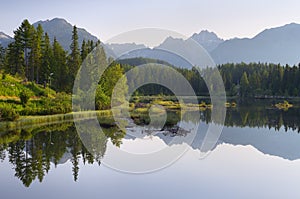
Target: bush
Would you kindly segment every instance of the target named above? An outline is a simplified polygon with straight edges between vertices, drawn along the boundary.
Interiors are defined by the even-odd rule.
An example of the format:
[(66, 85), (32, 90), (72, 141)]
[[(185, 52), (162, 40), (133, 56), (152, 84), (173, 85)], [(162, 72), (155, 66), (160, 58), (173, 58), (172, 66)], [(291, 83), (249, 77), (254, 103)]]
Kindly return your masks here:
[(7, 104), (1, 104), (0, 107), (0, 120), (3, 121), (14, 121), (18, 119), (19, 117), (19, 115), (11, 105)]
[(30, 98), (30, 96), (28, 92), (24, 90), (20, 93), (20, 97), (19, 95), (21, 102), (21, 103), (25, 108), (25, 106), (29, 100)]

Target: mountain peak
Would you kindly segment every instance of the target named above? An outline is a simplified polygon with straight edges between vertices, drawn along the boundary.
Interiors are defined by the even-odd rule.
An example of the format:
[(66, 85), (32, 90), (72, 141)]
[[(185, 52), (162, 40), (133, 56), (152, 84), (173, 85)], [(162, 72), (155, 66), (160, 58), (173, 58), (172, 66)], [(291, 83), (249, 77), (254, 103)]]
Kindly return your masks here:
[(68, 22), (66, 22), (68, 21), (62, 18), (52, 18), (54, 19), (49, 19), (37, 21), (35, 24), (44, 23), (62, 23), (70, 25), (72, 25)]
[[(51, 40), (51, 42), (55, 36), (57, 40), (61, 45), (62, 45), (65, 50), (69, 50), (69, 47), (71, 43), (72, 33), (73, 29), (73, 25), (69, 23), (69, 22), (62, 18), (54, 18), (50, 20), (48, 19), (43, 21), (39, 21), (33, 24), (36, 28), (40, 23), (43, 28), (45, 33), (46, 32), (47, 32)], [(81, 45), (83, 40), (91, 40), (97, 43), (98, 39), (98, 38), (94, 36), (85, 30), (85, 29), (77, 27), (78, 34), (79, 40), (78, 39), (80, 47)]]
[(175, 38), (171, 36), (169, 36), (162, 42), (165, 43), (177, 41), (183, 41), (183, 39), (181, 38)]
[(224, 40), (220, 38), (213, 32), (211, 32), (207, 30), (203, 30), (199, 33), (194, 33), (191, 38), (197, 42), (204, 47), (207, 51), (211, 52), (212, 51), (220, 44), (224, 42)]

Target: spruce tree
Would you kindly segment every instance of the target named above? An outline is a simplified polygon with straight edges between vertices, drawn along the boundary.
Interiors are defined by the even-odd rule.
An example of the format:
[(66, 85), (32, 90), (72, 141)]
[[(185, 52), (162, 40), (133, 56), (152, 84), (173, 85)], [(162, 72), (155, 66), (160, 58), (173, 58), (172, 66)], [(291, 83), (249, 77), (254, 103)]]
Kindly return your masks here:
[(47, 82), (50, 75), (53, 71), (50, 70), (52, 70), (51, 65), (52, 67), (52, 62), (54, 58), (53, 57), (53, 53), (52, 48), (49, 37), (47, 33), (46, 32), (43, 41), (42, 53), (41, 62), (41, 71), (40, 80), (44, 82), (44, 83)]
[(24, 56), (25, 74), (25, 75), (27, 79), (30, 77), (29, 68), (29, 57), (32, 50), (33, 40), (35, 31), (33, 26), (31, 25), (27, 19), (25, 19), (22, 23), (20, 27), (15, 31), (14, 30), (15, 36), (15, 43), (17, 44), (17, 48), (19, 48), (21, 47), (22, 52), (23, 50)]
[(4, 69), (4, 65), (5, 55), (5, 50), (0, 43), (0, 70), (3, 69)]
[(15, 33), (14, 39), (16, 40), (12, 43), (8, 45), (7, 54), (7, 65), (6, 67), (8, 72), (13, 75), (18, 74), (23, 77), (25, 77), (24, 64), (24, 54), (23, 50), (21, 46), (21, 40), (18, 38), (20, 37), (19, 33)]
[(247, 75), (247, 74), (248, 73), (244, 72), (241, 78), (240, 83), (240, 93), (242, 97), (244, 97), (248, 96), (249, 88), (249, 81)]
[(66, 53), (62, 47), (57, 41), (55, 37), (54, 39), (53, 46), (53, 57), (54, 57), (52, 65), (53, 69), (53, 74), (54, 72), (53, 79), (53, 86), (56, 90), (61, 91), (67, 91), (67, 84), (68, 84), (66, 76), (68, 75), (68, 70), (66, 60)]
[(85, 41), (86, 40), (83, 40), (81, 48), (81, 60), (83, 61), (87, 56), (89, 52), (88, 46)]
[(73, 27), (72, 38), (72, 42), (70, 46), (71, 53), (70, 54), (68, 60), (69, 73), (70, 77), (69, 84), (69, 90), (71, 90), (78, 70), (80, 66), (81, 62), (80, 50), (79, 49), (78, 38), (77, 27), (75, 26)]
[(30, 58), (31, 72), (31, 76), (33, 81), (35, 79), (38, 84), (39, 82), (39, 74), (41, 66), (42, 56), (42, 45), (43, 31), (44, 33), (42, 26), (39, 24), (35, 32), (32, 44), (32, 49)]

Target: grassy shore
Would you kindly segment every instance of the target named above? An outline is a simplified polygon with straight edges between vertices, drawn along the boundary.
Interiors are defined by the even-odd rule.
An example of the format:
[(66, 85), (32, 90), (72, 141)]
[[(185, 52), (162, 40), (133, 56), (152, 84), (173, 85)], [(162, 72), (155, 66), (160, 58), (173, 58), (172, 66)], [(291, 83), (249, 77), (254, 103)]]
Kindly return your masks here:
[(111, 111), (104, 110), (102, 111), (90, 111), (76, 112), (64, 114), (49, 115), (43, 116), (21, 116), (18, 120), (14, 121), (6, 121), (0, 122), (0, 132), (21, 129), (32, 128), (45, 125), (46, 124), (54, 124), (59, 123), (72, 122), (75, 120), (84, 120), (98, 118), (100, 124), (103, 125), (108, 126), (112, 125), (114, 121), (112, 115)]

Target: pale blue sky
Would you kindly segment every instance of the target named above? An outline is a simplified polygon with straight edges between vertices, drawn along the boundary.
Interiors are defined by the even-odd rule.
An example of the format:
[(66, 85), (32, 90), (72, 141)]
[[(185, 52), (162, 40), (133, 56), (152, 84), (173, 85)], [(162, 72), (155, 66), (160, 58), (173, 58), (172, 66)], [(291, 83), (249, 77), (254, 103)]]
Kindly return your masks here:
[(176, 31), (187, 36), (205, 29), (216, 32), (221, 37), (226, 39), (234, 37), (252, 37), (264, 29), (279, 26), (293, 22), (300, 23), (300, 0), (191, 0), (84, 0), (34, 0), (21, 1), (15, 0), (0, 0), (0, 30), (8, 34), (12, 35), (12, 31), (17, 28), (24, 18), (28, 18), (31, 23), (41, 20), (50, 19), (57, 17), (65, 18), (71, 23), (84, 28), (104, 41), (120, 33), (134, 29), (150, 27), (167, 29)]

